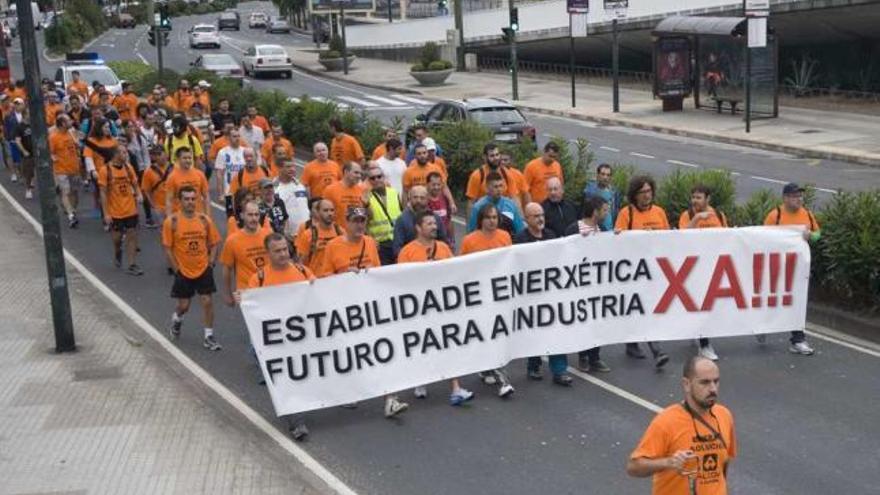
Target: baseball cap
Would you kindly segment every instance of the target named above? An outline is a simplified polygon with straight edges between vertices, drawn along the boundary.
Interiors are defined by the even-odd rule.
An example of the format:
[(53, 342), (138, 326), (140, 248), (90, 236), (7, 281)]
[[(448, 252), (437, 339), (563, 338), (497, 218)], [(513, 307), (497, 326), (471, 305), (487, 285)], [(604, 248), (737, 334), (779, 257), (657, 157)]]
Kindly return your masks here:
[(426, 148), (429, 151), (436, 151), (437, 148), (436, 143), (434, 139), (430, 137), (426, 137), (423, 141), (422, 143)]
[(787, 184), (783, 188), (783, 195), (792, 194), (805, 191), (805, 189), (797, 184), (792, 182)]
[(274, 183), (272, 179), (266, 178), (261, 178), (258, 184), (260, 188), (273, 187), (274, 187)]
[(212, 86), (205, 80), (201, 80), (199, 81), (198, 82), (198, 86), (204, 88), (209, 88)]
[(367, 213), (365, 208), (361, 207), (349, 207), (346, 214), (346, 219), (361, 218), (367, 219)]
[(24, 102), (24, 100), (22, 98), (18, 97), (16, 97), (13, 101), (14, 104), (23, 104)]

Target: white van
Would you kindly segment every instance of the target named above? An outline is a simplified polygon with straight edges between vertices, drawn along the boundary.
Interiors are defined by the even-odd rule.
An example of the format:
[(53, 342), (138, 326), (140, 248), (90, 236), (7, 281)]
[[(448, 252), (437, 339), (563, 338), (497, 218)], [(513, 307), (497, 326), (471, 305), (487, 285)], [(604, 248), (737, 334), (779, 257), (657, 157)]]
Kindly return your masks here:
[[(31, 6), (34, 28), (38, 31), (41, 27), (41, 22), (43, 17), (41, 13), (37, 2), (31, 2)], [(9, 16), (18, 18), (17, 11), (17, 5), (13, 2), (9, 7)], [(18, 24), (20, 25), (20, 21)]]

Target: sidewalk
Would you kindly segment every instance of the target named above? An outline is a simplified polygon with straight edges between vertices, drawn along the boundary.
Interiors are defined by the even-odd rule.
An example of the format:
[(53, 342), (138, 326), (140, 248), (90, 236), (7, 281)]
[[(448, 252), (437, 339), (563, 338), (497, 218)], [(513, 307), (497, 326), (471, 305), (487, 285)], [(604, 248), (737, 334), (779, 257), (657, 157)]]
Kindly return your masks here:
[(328, 489), (290, 455), (204, 387), (156, 345), (79, 274), (68, 267), (78, 352), (55, 355), (42, 241), (6, 200), (0, 197), (0, 270), (4, 275), (0, 280), (0, 346), (0, 375), (0, 494), (73, 493), (140, 494), (291, 494), (329, 493)]
[[(880, 117), (840, 112), (833, 112), (781, 107), (780, 118), (754, 121), (750, 134), (745, 133), (745, 123), (741, 115), (718, 114), (713, 111), (693, 109), (693, 98), (685, 100), (685, 111), (662, 113), (661, 100), (654, 100), (650, 92), (625, 89), (620, 90), (621, 113), (611, 112), (611, 90), (607, 87), (578, 84), (576, 88), (578, 107), (571, 108), (570, 81), (550, 78), (544, 79), (528, 74), (519, 77), (519, 99), (516, 103), (524, 110), (597, 122), (608, 125), (618, 125), (742, 145), (818, 158), (853, 162), (880, 167), (880, 141), (877, 136), (880, 125)], [(289, 46), (287, 50), (296, 66), (314, 74), (388, 90), (421, 94), (429, 97), (456, 99), (484, 96), (511, 98), (511, 84), (509, 75), (492, 73), (454, 73), (442, 87), (421, 87), (409, 74), (409, 63), (360, 58), (355, 60), (347, 77), (340, 72), (327, 73), (318, 62), (315, 49)]]

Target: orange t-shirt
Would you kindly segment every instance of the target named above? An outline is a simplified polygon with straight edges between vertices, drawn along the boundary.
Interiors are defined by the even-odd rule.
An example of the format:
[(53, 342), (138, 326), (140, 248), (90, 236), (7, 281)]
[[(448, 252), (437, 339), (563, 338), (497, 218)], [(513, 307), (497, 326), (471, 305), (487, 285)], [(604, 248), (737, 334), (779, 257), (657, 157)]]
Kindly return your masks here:
[(268, 263), (268, 255), (264, 245), (264, 239), (268, 233), (260, 229), (255, 233), (250, 233), (244, 230), (240, 230), (234, 234), (228, 236), (220, 256), (220, 262), (229, 268), (235, 270), (236, 280), (236, 289), (247, 289), (250, 278), (260, 269), (264, 268)]
[(286, 284), (312, 280), (316, 278), (313, 272), (307, 266), (297, 265), (291, 263), (282, 270), (276, 270), (269, 263), (262, 271), (262, 281), (259, 272), (252, 275), (248, 282), (248, 288), (254, 288)]
[(195, 101), (195, 98), (191, 90), (178, 90), (174, 93), (176, 108), (177, 109), (185, 112), (192, 106)]
[(462, 255), (504, 247), (512, 245), (512, 240), (508, 232), (498, 227), (489, 237), (480, 230), (472, 232), (463, 238), (460, 250), (460, 255)]
[(214, 141), (211, 146), (208, 153), (208, 159), (212, 165), (216, 159), (217, 156), (220, 150), (229, 145), (229, 141), (226, 135), (222, 135)]
[(137, 117), (137, 107), (139, 103), (138, 97), (133, 93), (125, 93), (115, 97), (112, 104), (119, 114), (121, 120), (135, 120)]
[(174, 213), (180, 210), (180, 205), (178, 195), (179, 190), (183, 187), (189, 185), (196, 189), (197, 195), (197, 211), (205, 211), (204, 197), (208, 194), (209, 188), (207, 178), (203, 172), (193, 167), (187, 170), (176, 166), (169, 175), (165, 182), (166, 186), (166, 198), (170, 195), (172, 199), (172, 209)]
[(70, 93), (71, 89), (74, 89), (78, 95), (85, 99), (89, 94), (89, 85), (85, 82), (81, 80), (77, 82), (72, 82), (67, 85), (67, 92)]
[[(166, 202), (166, 184), (167, 180), (166, 171), (169, 175), (173, 169), (169, 164), (164, 170), (157, 165), (153, 164), (145, 170), (142, 177), (141, 188), (142, 192), (148, 196), (155, 208), (164, 209)], [(165, 180), (161, 179), (165, 176)]]
[(322, 197), (332, 202), (335, 207), (335, 220), (338, 225), (346, 225), (346, 214), (349, 206), (365, 206), (363, 199), (363, 195), (366, 188), (362, 183), (358, 183), (348, 188), (342, 181), (331, 184), (324, 189)]
[(201, 105), (202, 109), (205, 113), (210, 114), (211, 112), (211, 105), (210, 96), (208, 92), (202, 91), (200, 95), (194, 98), (193, 105), (196, 101)]
[[(486, 178), (490, 171), (488, 165), (482, 165), (481, 168), (474, 170), (470, 175), (467, 183), (466, 192), (466, 197), (474, 202), (487, 194), (486, 187)], [(515, 181), (515, 177), (509, 173), (509, 169), (499, 167), (498, 171), (504, 179), (505, 185), (504, 195), (508, 197), (516, 199), (520, 193), (519, 189)]]
[(322, 163), (314, 160), (307, 163), (304, 168), (300, 181), (309, 189), (310, 197), (323, 197), (323, 193), (326, 187), (335, 182), (341, 181), (342, 177), (342, 173), (340, 165), (336, 162), (329, 160)]
[(421, 185), (423, 186), (427, 185), (428, 180), (427, 178), (430, 173), (435, 172), (441, 174), (444, 184), (447, 180), (447, 176), (441, 167), (432, 163), (428, 163), (424, 166), (419, 165), (417, 161), (413, 160), (405, 170), (403, 176), (402, 181), (404, 189), (408, 190), (415, 186)]
[[(701, 495), (727, 495), (725, 467), (736, 455), (737, 451), (734, 422), (730, 410), (719, 404), (714, 405), (711, 412), (715, 415), (707, 414), (701, 417), (721, 435), (723, 442), (715, 437), (711, 430), (685, 410), (682, 404), (675, 404), (666, 408), (653, 419), (635, 450), (630, 454), (630, 459), (646, 458), (655, 459), (669, 457), (679, 450), (692, 450), (698, 457), (697, 492)], [(676, 495), (689, 493), (688, 478), (673, 470), (664, 470), (653, 475), (652, 495)]]
[[(670, 226), (665, 211), (659, 205), (652, 205), (648, 210), (642, 211), (635, 207), (631, 206), (621, 208), (615, 225), (615, 229), (622, 230), (668, 230)], [(630, 223), (630, 217), (631, 211), (633, 217)]]
[(360, 242), (351, 243), (343, 236), (336, 237), (326, 244), (322, 267), (318, 275), (322, 277), (346, 272), (351, 268), (369, 268), (382, 266), (379, 257), (377, 243), (372, 237), (364, 235)]
[(444, 241), (435, 241), (432, 247), (426, 247), (417, 240), (413, 240), (404, 246), (398, 255), (397, 263), (423, 262), (431, 260), (440, 260), (454, 257), (451, 248)]
[(253, 125), (260, 128), (264, 133), (270, 133), (270, 127), (268, 122), (266, 118), (260, 115), (258, 115), (250, 119)]
[(105, 192), (107, 204), (107, 214), (114, 219), (122, 219), (137, 215), (136, 192), (138, 185), (137, 177), (132, 167), (127, 164), (122, 167), (108, 166), (98, 174), (98, 184)]
[[(105, 161), (102, 156), (102, 155), (86, 145), (83, 149), (83, 158), (91, 158), (94, 164), (96, 173), (100, 175), (105, 165)], [(111, 148), (117, 146), (117, 141), (111, 137), (104, 137), (97, 139), (90, 137), (86, 140), (101, 148)]]
[[(196, 279), (204, 273), (210, 262), (210, 249), (220, 242), (220, 235), (212, 220), (206, 215), (197, 212), (193, 217), (187, 218), (182, 212), (164, 220), (162, 231), (162, 246), (172, 249), (172, 254), (181, 274), (190, 279)], [(176, 217), (176, 221), (171, 219)]]
[(518, 169), (513, 167), (506, 168), (506, 172), (511, 178), (511, 180), (516, 186), (520, 195), (531, 192), (524, 173)]
[(64, 107), (61, 103), (52, 104), (46, 103), (44, 106), (44, 110), (47, 126), (54, 126), (56, 121), (57, 115), (64, 112)]
[(79, 149), (76, 140), (69, 131), (62, 131), (57, 129), (50, 133), (48, 141), (49, 145), (50, 153), (53, 159), (53, 167), (55, 175), (78, 175), (80, 171)]
[(174, 95), (169, 95), (165, 97), (164, 102), (164, 106), (168, 108), (169, 110), (176, 111), (178, 110), (178, 104), (176, 99)]
[[(725, 216), (719, 214), (714, 208), (710, 206), (707, 211), (711, 213), (711, 216), (707, 219), (702, 219), (698, 220), (694, 228), (712, 228), (727, 227), (728, 225)], [(691, 228), (689, 226), (691, 220), (690, 210), (686, 210), (681, 213), (678, 228), (681, 229)]]
[[(238, 219), (234, 216), (232, 216), (227, 218), (226, 233), (227, 237), (241, 230), (238, 225)], [(271, 227), (269, 225), (267, 216), (265, 216), (262, 221), (259, 230), (264, 231), (267, 235), (272, 233)]]
[(815, 216), (810, 211), (803, 207), (791, 214), (783, 205), (769, 212), (765, 219), (764, 225), (770, 226), (777, 225), (802, 225), (813, 232), (818, 231), (820, 226)]
[(330, 159), (340, 164), (345, 164), (349, 162), (355, 161), (359, 162), (363, 160), (365, 156), (362, 147), (356, 138), (348, 134), (342, 134), (341, 136), (332, 138), (330, 149)]
[(257, 194), (259, 191), (259, 182), (264, 178), (269, 178), (263, 167), (259, 166), (252, 172), (245, 168), (232, 176), (230, 184), (229, 194), (234, 197), (238, 190), (243, 187), (251, 191), (251, 193)]
[(339, 236), (344, 234), (345, 230), (335, 225), (325, 228), (319, 224), (315, 225), (315, 232), (317, 235), (317, 239), (313, 244), (313, 232), (311, 228), (305, 228), (305, 222), (300, 225), (301, 229), (297, 234), (294, 244), (295, 244), (296, 251), (302, 261), (315, 273), (319, 273), (323, 267), (324, 255), (326, 246), (330, 241)]
[(444, 158), (438, 156), (432, 161), (428, 163), (430, 163), (435, 165), (439, 167), (442, 171), (444, 176), (448, 177), (448, 170), (447, 165)]
[[(387, 152), (386, 142), (383, 142), (375, 147), (371, 155), (371, 160), (375, 161), (384, 156)], [(399, 149), (399, 159), (405, 159), (405, 150), (402, 145)]]
[[(269, 136), (264, 142), (260, 151), (263, 159), (265, 163), (274, 165), (274, 155), (273, 150), (276, 146), (276, 142), (273, 136)], [(283, 146), (289, 158), (294, 158), (294, 147), (291, 142), (291, 141), (283, 137), (277, 143)]]
[(529, 186), (529, 190), (533, 202), (542, 203), (548, 196), (546, 180), (556, 176), (560, 181), (564, 180), (562, 167), (555, 159), (551, 164), (547, 165), (541, 156), (529, 162), (524, 169), (524, 175)]

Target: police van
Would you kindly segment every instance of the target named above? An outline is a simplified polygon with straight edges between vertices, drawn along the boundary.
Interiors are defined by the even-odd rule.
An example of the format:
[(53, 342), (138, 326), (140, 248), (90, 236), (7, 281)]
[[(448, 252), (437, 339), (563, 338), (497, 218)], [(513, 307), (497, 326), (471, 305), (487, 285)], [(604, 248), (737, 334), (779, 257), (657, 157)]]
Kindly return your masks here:
[(66, 53), (64, 64), (56, 70), (54, 79), (57, 87), (64, 88), (73, 80), (72, 72), (79, 71), (80, 79), (88, 85), (90, 94), (93, 90), (92, 85), (96, 80), (114, 95), (119, 95), (122, 91), (120, 80), (112, 69), (108, 67), (97, 53), (89, 52), (81, 53)]

